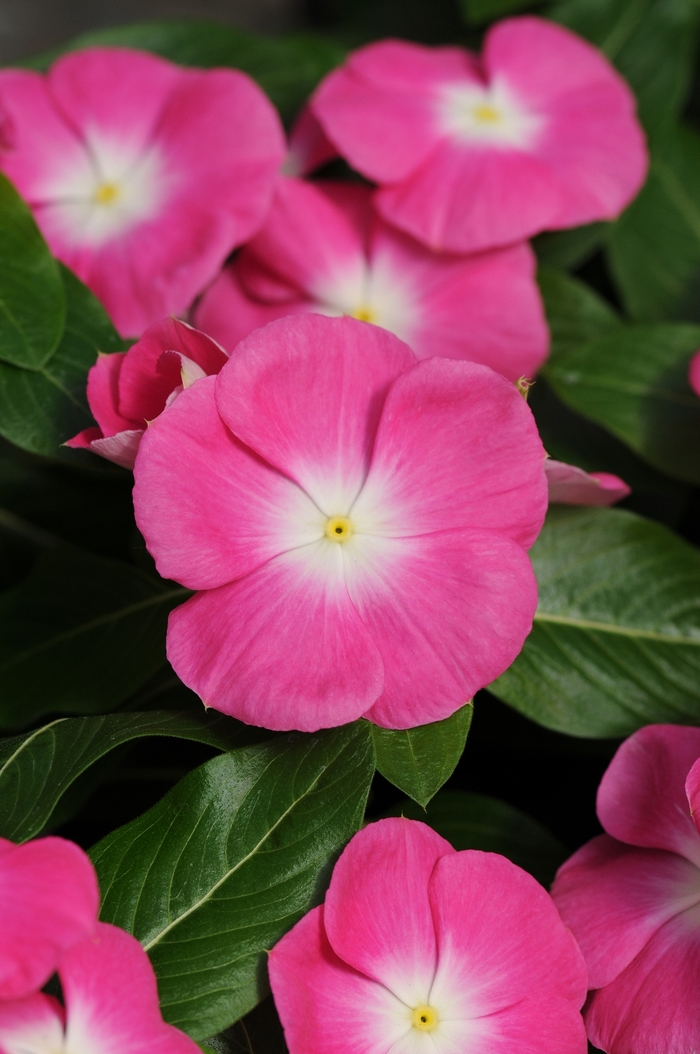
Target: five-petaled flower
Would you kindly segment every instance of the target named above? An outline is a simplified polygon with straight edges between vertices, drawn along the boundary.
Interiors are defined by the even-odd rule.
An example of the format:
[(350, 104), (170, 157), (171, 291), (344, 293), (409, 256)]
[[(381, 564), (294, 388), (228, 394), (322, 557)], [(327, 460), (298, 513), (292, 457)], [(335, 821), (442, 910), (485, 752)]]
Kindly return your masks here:
[(383, 326), (407, 342), (419, 358), (437, 355), (485, 363), (515, 382), (521, 376), (533, 377), (548, 353), (549, 335), (535, 278), (535, 257), (530, 247), (524, 243), (495, 251), (467, 256), (433, 252), (381, 220), (372, 207), (370, 188), (347, 183), (280, 180), (266, 223), (204, 296), (196, 315), (197, 324), (230, 350), (252, 330), (276, 318), (305, 311), (352, 316)]
[(544, 452), (532, 414), (515, 386), (484, 365), (437, 358), (418, 363), (409, 348), (388, 331), (356, 320), (308, 314), (271, 322), (239, 344), (218, 376), (204, 378), (185, 391), (146, 431), (136, 460), (134, 500), (137, 522), (161, 574), (201, 592), (170, 615), (167, 648), (175, 672), (210, 706), (268, 728), (310, 730), (342, 724), (364, 715), (382, 726), (404, 728), (447, 717), (511, 664), (531, 628), (536, 602), (536, 583), (526, 551), (538, 535), (547, 506)]
[(372, 43), (351, 54), (345, 65), (330, 73), (312, 97), (311, 106), (330, 140), (358, 171), (381, 186), (376, 203), (386, 219), (433, 248), (462, 252), (509, 244), (543, 230), (570, 227), (617, 216), (639, 190), (648, 166), (643, 134), (635, 115), (634, 95), (600, 51), (566, 29), (534, 16), (500, 21), (488, 31), (480, 58), (458, 47), (434, 48), (393, 40)]
[(27, 200), (52, 251), (78, 275), (100, 299), (123, 336), (138, 336), (152, 322), (187, 310), (195, 296), (213, 279), (229, 253), (253, 234), (264, 220), (285, 146), (280, 122), (269, 100), (248, 76), (237, 70), (198, 70), (181, 68), (156, 56), (126, 49), (92, 48), (62, 56), (45, 75), (29, 71), (5, 70), (0, 73), (0, 111), (3, 117), (0, 166)]
[(500, 855), (476, 851), (458, 851), (423, 823), (404, 819), (387, 819), (369, 825), (351, 840), (335, 867), (324, 905), (313, 909), (272, 949), (269, 959), (270, 981), (291, 1054), (515, 1054), (586, 1054), (586, 1037), (579, 1009), (586, 995), (586, 969), (579, 951), (545, 890), (529, 875)]
[(597, 799), (598, 817), (607, 833), (592, 839), (559, 870), (552, 892), (559, 911), (577, 939), (587, 963), (592, 994), (584, 1016), (592, 1044), (612, 1054), (687, 1054), (700, 1049), (700, 1020), (697, 1010), (697, 979), (700, 968), (700, 729), (668, 725), (649, 725), (630, 737), (618, 750), (602, 780)]

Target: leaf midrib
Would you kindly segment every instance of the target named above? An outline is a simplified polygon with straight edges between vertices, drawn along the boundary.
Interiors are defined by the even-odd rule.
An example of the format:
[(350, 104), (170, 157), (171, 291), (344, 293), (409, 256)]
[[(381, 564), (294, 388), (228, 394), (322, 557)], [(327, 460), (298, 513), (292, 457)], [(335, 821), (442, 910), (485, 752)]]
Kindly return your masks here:
[(666, 644), (700, 646), (700, 635), (698, 638), (673, 636), (656, 631), (618, 625), (590, 619), (575, 618), (571, 616), (561, 615), (538, 611), (535, 615), (534, 620), (535, 625), (539, 622), (566, 626), (578, 629), (609, 634), (642, 640), (648, 640)]

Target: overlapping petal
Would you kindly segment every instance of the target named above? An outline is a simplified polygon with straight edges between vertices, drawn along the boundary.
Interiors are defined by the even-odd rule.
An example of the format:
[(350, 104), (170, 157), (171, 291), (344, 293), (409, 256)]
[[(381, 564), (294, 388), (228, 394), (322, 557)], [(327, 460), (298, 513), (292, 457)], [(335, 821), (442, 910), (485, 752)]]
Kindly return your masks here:
[(576, 466), (547, 458), (544, 467), (548, 485), (549, 502), (575, 505), (596, 506), (609, 506), (629, 496), (631, 489), (623, 480), (612, 474), (600, 472), (588, 473)]

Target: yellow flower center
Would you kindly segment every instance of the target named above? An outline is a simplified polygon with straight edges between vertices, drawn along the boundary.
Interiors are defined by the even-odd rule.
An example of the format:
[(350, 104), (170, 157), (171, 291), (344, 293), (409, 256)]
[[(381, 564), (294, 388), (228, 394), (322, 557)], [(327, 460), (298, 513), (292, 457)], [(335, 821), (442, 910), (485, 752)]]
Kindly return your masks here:
[(121, 195), (121, 190), (118, 184), (106, 182), (97, 187), (94, 193), (94, 200), (97, 204), (104, 205), (112, 205)]
[(351, 317), (364, 322), (373, 323), (376, 321), (377, 315), (375, 310), (368, 305), (362, 305), (351, 313)]
[(496, 108), (488, 104), (480, 104), (474, 107), (473, 114), (477, 121), (484, 123), (498, 123), (501, 119), (501, 115)]
[(353, 530), (352, 523), (348, 518), (340, 516), (328, 518), (325, 528), (325, 533), (328, 538), (338, 542), (345, 542), (352, 536)]
[(439, 1020), (437, 1012), (433, 1007), (426, 1005), (419, 1005), (413, 1010), (411, 1018), (413, 1027), (420, 1031), (429, 1032), (434, 1030), (438, 1027)]

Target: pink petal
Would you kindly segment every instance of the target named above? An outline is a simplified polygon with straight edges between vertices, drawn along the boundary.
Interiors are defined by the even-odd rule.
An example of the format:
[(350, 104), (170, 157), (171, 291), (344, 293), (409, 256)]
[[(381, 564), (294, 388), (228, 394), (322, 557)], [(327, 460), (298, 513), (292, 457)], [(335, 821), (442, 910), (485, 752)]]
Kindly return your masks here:
[(375, 201), (385, 219), (432, 248), (461, 253), (473, 253), (523, 240), (553, 225), (564, 208), (561, 187), (549, 165), (539, 157), (514, 149), (477, 147), (467, 150), (459, 143), (445, 140), (406, 180), (378, 190)]
[(500, 531), (526, 548), (532, 545), (541, 528), (548, 502), (544, 465), (545, 453), (531, 412), (516, 387), (483, 365), (434, 358), (420, 363), (394, 384), (384, 406), (367, 483), (353, 510), (353, 516), (372, 524), (372, 531), (393, 537), (412, 536), (455, 528)]
[(101, 429), (97, 427), (91, 427), (83, 430), (75, 436), (65, 441), (62, 445), (73, 449), (90, 449), (92, 442), (104, 438)]
[(663, 924), (685, 909), (700, 902), (700, 870), (682, 857), (662, 851), (632, 848), (603, 834), (587, 843), (560, 868), (552, 888), (552, 896), (565, 923), (572, 931), (583, 953), (588, 968), (590, 988), (598, 988), (608, 984), (631, 962)]
[[(144, 429), (127, 430), (108, 437), (95, 437), (89, 444), (89, 448), (92, 452), (129, 470), (133, 470), (141, 439), (144, 434)], [(71, 441), (64, 445), (70, 446), (75, 444)]]
[(112, 354), (99, 354), (96, 363), (88, 372), (87, 385), (87, 396), (90, 409), (104, 435), (109, 436), (125, 430), (140, 426), (138, 419), (127, 418), (120, 412), (119, 397), (119, 384), (127, 353), (114, 353)]
[(254, 330), (276, 320), (293, 314), (304, 313), (312, 309), (314, 305), (306, 299), (268, 303), (264, 303), (251, 298), (241, 285), (238, 268), (233, 264), (226, 267), (205, 293), (195, 309), (194, 318), (197, 326), (208, 333), (230, 352)]
[(619, 1054), (685, 1054), (700, 1049), (700, 1020), (697, 1013), (697, 978), (700, 974), (700, 911), (697, 907), (684, 912), (664, 925), (623, 972), (607, 986), (594, 993), (586, 1009), (585, 1018), (588, 1035), (595, 1046)]
[(345, 548), (346, 572), (349, 593), (382, 656), (384, 671), (384, 692), (364, 716), (387, 728), (405, 728), (445, 719), (472, 697), (478, 689), (490, 683), (513, 662), (530, 631), (537, 602), (537, 588), (530, 561), (520, 545), (496, 531), (446, 530), (407, 539), (372, 539), (360, 534), (355, 535)]
[(65, 1049), (71, 1051), (108, 1051), (112, 1054), (199, 1054), (200, 1048), (181, 1031), (163, 1022), (160, 1012), (155, 974), (146, 953), (135, 938), (115, 926), (98, 924), (94, 934), (73, 947), (61, 962), (59, 974), (65, 998), (67, 1019)]
[(352, 838), (335, 867), (326, 899), (324, 913), (326, 933), (333, 950), (345, 963), (383, 985), (410, 1007), (427, 1002), (436, 966), (436, 942), (428, 892), (428, 883), (435, 864), (441, 857), (456, 853), (451, 845), (425, 824), (401, 818), (391, 818), (370, 824)]
[(364, 482), (382, 404), (391, 382), (416, 361), (409, 348), (388, 332), (349, 318), (326, 318), (312, 314), (279, 320), (252, 334), (240, 344), (217, 379), (217, 404), (222, 418), (240, 440), (297, 482), (327, 516), (345, 514)]
[(689, 371), (689, 382), (696, 394), (700, 395), (700, 351), (697, 351), (690, 362)]
[[(276, 730), (314, 731), (355, 720), (368, 709), (381, 692), (383, 680), (382, 662), (376, 647), (351, 602), (344, 582), (340, 546), (326, 540), (297, 548), (278, 557), (230, 585), (199, 594), (170, 614), (166, 654), (179, 677), (200, 696), (205, 705), (234, 716), (247, 723)], [(187, 391), (177, 401), (174, 410), (184, 401)]]
[(686, 780), (685, 787), (686, 793), (695, 825), (700, 832), (700, 758), (691, 768)]
[(63, 1050), (64, 1036), (64, 1012), (57, 1000), (50, 996), (38, 992), (20, 1000), (0, 1002), (0, 1051), (4, 1054), (49, 1054)]
[(337, 156), (337, 150), (327, 137), (310, 107), (305, 105), (291, 128), (289, 136), (289, 151), (284, 166), (286, 174), (292, 176), (302, 176), (312, 172)]
[(99, 893), (95, 874), (87, 855), (73, 843), (54, 837), (47, 837), (16, 846), (3, 840), (0, 847), (0, 999), (17, 999), (42, 986), (54, 971), (62, 955), (94, 927), (99, 906)]
[(126, 354), (119, 379), (119, 409), (124, 416), (143, 425), (151, 421), (163, 411), (168, 397), (181, 382), (179, 360), (161, 360), (164, 352), (175, 351), (194, 361), (208, 374), (217, 374), (227, 360), (227, 355), (211, 337), (174, 318), (167, 318), (150, 326)]
[(247, 449), (227, 429), (217, 411), (215, 399), (215, 379), (204, 378), (186, 390), (149, 427), (142, 440), (135, 469), (134, 505), (137, 522), (161, 575), (193, 589), (212, 589), (246, 575), (278, 554), (323, 537), (325, 520), (302, 490)]
[[(450, 1027), (439, 1030), (446, 1033), (444, 1045), (436, 1040), (435, 1047), (438, 1054), (461, 1054), (466, 1049), (471, 1054), (569, 1054), (585, 1054), (588, 1048), (584, 1024), (579, 1010), (567, 999), (556, 996), (536, 995), (506, 1009), (475, 1020), (449, 1022)], [(469, 1046), (465, 1048), (464, 1043), (468, 1036)]]
[(700, 729), (668, 725), (649, 725), (635, 733), (621, 745), (602, 779), (598, 792), (597, 803), (598, 816), (605, 830), (617, 840), (641, 847), (663, 849), (680, 854), (700, 868), (700, 836), (692, 818), (685, 790), (685, 780), (691, 768), (700, 755)]
[(385, 1054), (411, 1029), (410, 1013), (404, 1004), (382, 985), (357, 972), (337, 957), (327, 939), (324, 927), (324, 906), (313, 909), (296, 924), (271, 951), (268, 958), (270, 981), (276, 1006), (283, 1025), (289, 1054)]
[(549, 502), (590, 506), (609, 506), (626, 497), (631, 493), (631, 488), (618, 477), (607, 473), (587, 473), (578, 467), (550, 459), (546, 459), (544, 466), (548, 484)]
[(430, 880), (429, 890), (438, 948), (438, 966), (430, 997), (432, 1005), (450, 1007), (450, 1017), (467, 1019), (489, 1015), (520, 1003), (523, 999), (561, 997), (579, 1008), (586, 997), (587, 975), (583, 958), (570, 932), (565, 928), (549, 895), (534, 878), (498, 854), (467, 850), (438, 860)]

